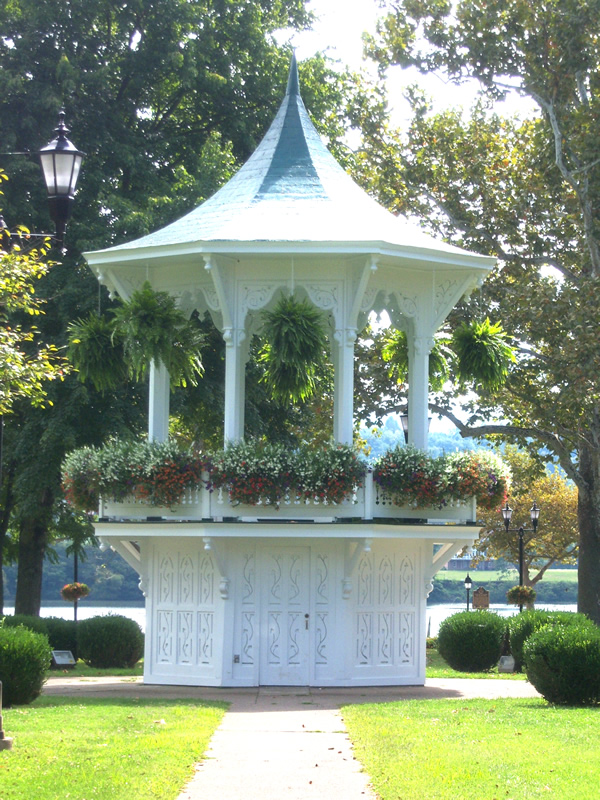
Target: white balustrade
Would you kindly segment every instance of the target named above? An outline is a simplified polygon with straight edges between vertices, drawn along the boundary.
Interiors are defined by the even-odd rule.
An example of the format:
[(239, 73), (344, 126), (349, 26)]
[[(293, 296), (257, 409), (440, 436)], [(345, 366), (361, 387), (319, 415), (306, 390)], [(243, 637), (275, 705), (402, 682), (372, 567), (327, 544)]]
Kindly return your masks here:
[(308, 498), (286, 495), (278, 505), (266, 498), (255, 505), (235, 504), (231, 502), (228, 493), (221, 488), (211, 491), (202, 488), (186, 491), (179, 504), (170, 508), (150, 505), (146, 501), (129, 498), (122, 501), (102, 500), (99, 509), (99, 517), (120, 520), (144, 520), (153, 519), (176, 520), (209, 520), (220, 521), (236, 519), (241, 521), (276, 520), (310, 520), (325, 523), (341, 519), (381, 519), (398, 520), (473, 521), (476, 517), (475, 499), (455, 500), (438, 507), (417, 507), (414, 503), (400, 505), (374, 482), (372, 472), (368, 472), (365, 478), (365, 486), (355, 489), (352, 496), (339, 503), (329, 502), (318, 497)]

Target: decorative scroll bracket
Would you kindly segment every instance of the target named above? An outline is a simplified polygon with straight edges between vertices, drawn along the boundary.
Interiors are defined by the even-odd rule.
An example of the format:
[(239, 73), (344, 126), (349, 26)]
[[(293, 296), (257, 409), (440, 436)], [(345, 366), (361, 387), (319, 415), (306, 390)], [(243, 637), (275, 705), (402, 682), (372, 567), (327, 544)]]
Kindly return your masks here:
[(345, 560), (344, 577), (342, 581), (342, 593), (343, 599), (349, 599), (352, 591), (352, 575), (355, 570), (359, 560), (362, 554), (370, 552), (372, 544), (372, 539), (366, 538), (358, 543), (352, 555), (350, 556), (348, 544), (346, 548)]
[(221, 598), (225, 600), (229, 598), (230, 579), (226, 577), (225, 570), (223, 564), (222, 557), (215, 545), (215, 540), (211, 537), (203, 537), (204, 549), (207, 552), (211, 552), (213, 556), (221, 577), (219, 585), (219, 590)]

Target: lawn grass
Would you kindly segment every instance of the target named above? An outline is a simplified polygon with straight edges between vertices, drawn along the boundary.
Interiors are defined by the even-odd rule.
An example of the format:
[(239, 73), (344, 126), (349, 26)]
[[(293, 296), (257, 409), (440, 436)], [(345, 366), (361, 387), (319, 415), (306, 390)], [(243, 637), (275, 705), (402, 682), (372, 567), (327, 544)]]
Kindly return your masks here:
[[(518, 570), (513, 569), (504, 571), (492, 570), (471, 570), (470, 573), (473, 583), (474, 588), (480, 584), (484, 585), (493, 581), (504, 580), (518, 583)], [(544, 572), (543, 581), (549, 583), (566, 581), (577, 583), (578, 577), (578, 573), (577, 569), (551, 569)], [(438, 578), (455, 582), (460, 585), (464, 589), (465, 572), (460, 570), (442, 570), (436, 574)], [(532, 576), (535, 575), (535, 569), (532, 569)]]
[(496, 665), (492, 670), (485, 672), (460, 672), (453, 669), (449, 666), (441, 656), (436, 649), (428, 648), (426, 652), (426, 678), (475, 678), (498, 679), (505, 679), (526, 680), (526, 675), (523, 673), (499, 673)]
[(80, 678), (90, 677), (119, 676), (126, 676), (131, 677), (143, 675), (143, 659), (131, 668), (96, 668), (86, 665), (83, 661), (79, 659), (74, 667), (67, 669), (51, 669), (48, 673), (48, 677), (59, 677), (63, 678), (67, 677)]
[(600, 753), (600, 709), (569, 708), (552, 706), (540, 699), (504, 699), (500, 700), (417, 700), (392, 703), (345, 706), (342, 711), (357, 757), (372, 780), (373, 785), (381, 800), (460, 800), (467, 797), (482, 800), (532, 800), (536, 798), (557, 798), (561, 800), (579, 800), (598, 796)]
[(211, 736), (225, 712), (226, 704), (187, 700), (87, 699), (43, 696), (30, 705), (3, 710), (5, 734), (14, 738), (13, 750), (0, 752), (0, 800), (56, 800), (63, 797), (72, 800), (174, 800), (194, 773), (193, 765), (203, 756)]

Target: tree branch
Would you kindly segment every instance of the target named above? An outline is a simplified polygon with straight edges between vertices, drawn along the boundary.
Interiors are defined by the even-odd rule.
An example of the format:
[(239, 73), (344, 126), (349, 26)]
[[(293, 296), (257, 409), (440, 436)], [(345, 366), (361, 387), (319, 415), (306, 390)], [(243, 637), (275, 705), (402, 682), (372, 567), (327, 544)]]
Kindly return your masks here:
[(583, 185), (579, 184), (565, 162), (563, 144), (564, 136), (557, 118), (554, 104), (546, 100), (536, 92), (531, 89), (530, 94), (546, 114), (553, 132), (555, 152), (555, 162), (565, 182), (569, 184), (577, 196), (583, 217), (584, 225), (584, 233), (592, 266), (593, 276), (597, 277), (600, 272), (600, 248), (594, 234), (594, 218), (592, 205), (589, 195), (589, 186), (587, 174), (584, 170)]
[(476, 426), (470, 426), (465, 424), (449, 410), (434, 403), (430, 403), (429, 408), (434, 412), (450, 420), (457, 428), (462, 438), (479, 438), (494, 434), (509, 437), (528, 437), (544, 442), (558, 456), (560, 464), (569, 478), (579, 487), (588, 491), (589, 488), (571, 460), (571, 449), (563, 443), (557, 434), (535, 427), (506, 424), (488, 424)]
[(530, 264), (536, 266), (548, 266), (552, 267), (562, 274), (565, 278), (575, 285), (580, 283), (580, 278), (554, 257), (540, 256), (529, 256), (506, 252), (493, 235), (488, 231), (482, 228), (471, 226), (452, 213), (441, 201), (428, 191), (420, 188), (425, 197), (437, 207), (448, 219), (453, 226), (467, 235), (477, 236), (481, 237), (490, 244), (496, 256), (502, 261), (511, 262), (519, 261), (525, 265)]

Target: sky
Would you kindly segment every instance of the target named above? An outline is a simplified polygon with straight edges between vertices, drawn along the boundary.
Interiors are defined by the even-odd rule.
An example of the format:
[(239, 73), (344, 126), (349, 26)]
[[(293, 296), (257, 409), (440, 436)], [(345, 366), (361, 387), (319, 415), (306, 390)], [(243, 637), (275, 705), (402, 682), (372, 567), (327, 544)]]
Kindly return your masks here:
[[(311, 0), (307, 7), (318, 16), (313, 26), (313, 30), (294, 34), (292, 40), (299, 62), (323, 50), (329, 56), (355, 69), (366, 68), (375, 71), (376, 67), (370, 62), (363, 59), (362, 32), (376, 34), (376, 23), (381, 11), (377, 0)], [(414, 70), (405, 70), (395, 67), (388, 71), (387, 85), (389, 96), (390, 117), (399, 127), (410, 118), (409, 105), (403, 98), (403, 88), (417, 81), (432, 98), (437, 109), (455, 105), (469, 106), (475, 97), (475, 90), (450, 86), (436, 76), (421, 76)], [(431, 432), (447, 432), (455, 427), (446, 420), (433, 417), (430, 426)]]
[[(299, 61), (310, 57), (318, 51), (324, 51), (329, 56), (355, 69), (366, 68), (375, 72), (376, 68), (372, 61), (364, 59), (362, 36), (364, 32), (375, 34), (377, 19), (382, 13), (378, 0), (309, 0), (307, 6), (317, 17), (312, 31), (296, 33), (292, 36), (292, 43), (296, 48), (296, 54)], [(468, 109), (475, 100), (478, 83), (474, 81), (458, 86), (445, 80), (439, 75), (421, 75), (415, 68), (405, 69), (393, 67), (388, 70), (387, 79), (388, 98), (391, 121), (400, 127), (410, 119), (410, 109), (403, 97), (404, 88), (417, 82), (433, 100), (434, 108), (440, 111), (447, 108), (461, 106)], [(528, 113), (532, 108), (514, 96), (498, 106), (499, 113), (514, 114)]]

